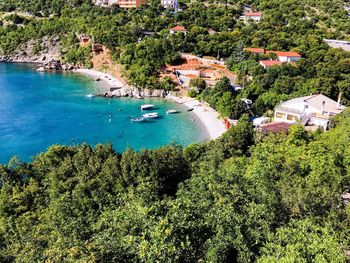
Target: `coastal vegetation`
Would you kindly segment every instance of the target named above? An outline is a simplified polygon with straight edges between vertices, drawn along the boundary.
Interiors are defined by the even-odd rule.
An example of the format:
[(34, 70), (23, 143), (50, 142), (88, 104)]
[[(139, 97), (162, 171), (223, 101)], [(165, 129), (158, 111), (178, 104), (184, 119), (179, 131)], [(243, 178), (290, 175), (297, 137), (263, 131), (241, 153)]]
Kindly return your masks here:
[[(257, 115), (266, 113), (282, 100), (320, 92), (336, 100), (341, 92), (343, 104), (350, 105), (350, 53), (339, 49), (332, 49), (323, 42), (323, 38), (349, 38), (350, 22), (341, 0), (286, 0), (242, 0), (181, 1), (183, 11), (175, 14), (162, 8), (157, 0), (151, 1), (149, 6), (135, 10), (108, 9), (95, 7), (88, 0), (29, 0), (3, 0), (0, 4), (1, 17), (0, 40), (0, 55), (11, 55), (19, 47), (29, 41), (39, 41), (44, 37), (59, 37), (63, 62), (91, 67), (91, 45), (82, 48), (77, 35), (86, 35), (109, 49), (115, 61), (125, 66), (125, 75), (131, 83), (139, 87), (174, 89), (170, 78), (159, 79), (160, 69), (166, 65), (180, 63), (180, 54), (185, 52), (225, 59), (228, 67), (237, 74), (242, 90), (235, 90), (226, 76), (210, 88), (198, 79), (191, 82), (193, 96), (206, 101), (223, 115), (240, 121), (217, 140), (184, 146), (173, 144), (158, 149), (137, 151), (128, 149), (122, 153), (114, 151), (112, 145), (53, 146), (26, 164), (15, 157), (7, 164), (0, 165), (0, 262), (345, 262), (350, 253), (350, 111), (346, 110), (332, 120), (332, 128), (327, 132), (306, 132), (302, 126), (294, 125), (285, 133), (266, 136), (254, 130), (248, 116), (253, 110)], [(259, 58), (271, 58), (264, 55), (259, 56), (244, 52), (243, 47), (258, 47), (274, 50), (293, 50), (301, 53), (303, 58), (293, 64), (287, 64), (265, 70), (258, 63)], [(239, 19), (246, 5), (263, 12), (264, 16), (260, 23), (245, 23)], [(189, 29), (187, 34), (170, 34), (168, 29), (179, 24)], [(250, 108), (244, 101), (245, 97), (254, 101)], [(32, 52), (39, 52), (42, 47), (38, 43)]]
[(121, 154), (114, 151), (110, 145), (99, 145), (94, 148), (87, 145), (72, 147), (54, 145), (46, 152), (39, 155), (30, 163), (23, 163), (14, 158), (6, 165), (0, 165), (1, 182), (0, 195), (0, 262), (155, 262), (284, 262), (345, 262), (345, 253), (350, 246), (350, 211), (341, 196), (350, 189), (350, 127), (350, 114), (347, 110), (334, 121), (334, 127), (327, 133), (308, 133), (300, 126), (291, 127), (288, 134), (273, 135), (266, 137), (257, 136), (245, 114), (236, 126), (216, 141), (190, 145), (185, 148), (175, 145), (166, 146), (156, 150), (144, 150), (137, 152), (130, 149)]

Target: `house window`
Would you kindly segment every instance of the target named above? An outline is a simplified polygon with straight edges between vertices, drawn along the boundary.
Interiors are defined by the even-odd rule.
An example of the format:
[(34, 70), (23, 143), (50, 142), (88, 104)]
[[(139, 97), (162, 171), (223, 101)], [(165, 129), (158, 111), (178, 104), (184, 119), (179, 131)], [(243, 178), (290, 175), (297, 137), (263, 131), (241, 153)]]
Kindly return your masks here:
[(297, 121), (298, 120), (298, 116), (288, 114), (287, 116), (287, 120), (293, 121)]
[(276, 118), (282, 119), (286, 119), (286, 113), (276, 112)]

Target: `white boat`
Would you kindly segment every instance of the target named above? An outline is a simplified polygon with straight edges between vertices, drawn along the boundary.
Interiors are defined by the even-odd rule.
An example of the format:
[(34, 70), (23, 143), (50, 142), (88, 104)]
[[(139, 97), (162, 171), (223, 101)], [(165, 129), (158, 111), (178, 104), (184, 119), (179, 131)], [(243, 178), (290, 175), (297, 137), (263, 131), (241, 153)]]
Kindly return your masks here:
[(159, 118), (157, 117), (159, 117), (158, 113), (146, 113), (148, 114), (143, 114), (142, 117), (149, 119)]
[(88, 98), (93, 98), (95, 96), (93, 94), (89, 94), (85, 96)]
[(146, 118), (142, 117), (136, 117), (138, 118), (133, 118), (132, 117), (131, 122), (142, 122), (146, 120)]
[(141, 105), (140, 108), (142, 110), (146, 110), (151, 109), (155, 106), (151, 104), (143, 104), (145, 105)]
[(167, 110), (166, 113), (167, 114), (173, 114), (178, 113), (178, 111), (174, 109), (169, 109), (171, 110)]

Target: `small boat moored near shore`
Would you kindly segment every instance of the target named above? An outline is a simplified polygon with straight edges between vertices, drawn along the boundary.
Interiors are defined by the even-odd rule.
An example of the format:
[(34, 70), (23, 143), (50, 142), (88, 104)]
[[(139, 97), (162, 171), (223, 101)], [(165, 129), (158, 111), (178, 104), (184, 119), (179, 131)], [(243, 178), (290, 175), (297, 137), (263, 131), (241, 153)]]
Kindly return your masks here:
[(146, 113), (148, 114), (143, 114), (142, 117), (144, 118), (151, 119), (158, 118), (159, 117), (158, 113)]
[(173, 114), (178, 113), (178, 111), (174, 109), (169, 109), (171, 110), (167, 110), (166, 113), (167, 114)]
[(142, 110), (148, 110), (153, 108), (155, 106), (151, 104), (143, 104), (145, 105), (141, 105), (140, 108)]
[(45, 72), (45, 70), (46, 72), (45, 67), (42, 66), (38, 68), (35, 70), (38, 72)]
[(191, 108), (186, 111), (190, 112), (194, 110), (194, 109), (195, 108)]
[(142, 117), (138, 117), (136, 118), (131, 118), (131, 122), (142, 122), (146, 120), (146, 118)]

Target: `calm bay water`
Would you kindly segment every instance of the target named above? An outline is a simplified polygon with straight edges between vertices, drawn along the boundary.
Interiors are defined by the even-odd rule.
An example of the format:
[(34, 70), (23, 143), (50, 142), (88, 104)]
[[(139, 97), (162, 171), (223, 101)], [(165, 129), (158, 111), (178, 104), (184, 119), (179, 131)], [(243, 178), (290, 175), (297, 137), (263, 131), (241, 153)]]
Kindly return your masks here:
[[(154, 148), (174, 142), (185, 145), (205, 139), (205, 134), (193, 114), (188, 112), (180, 105), (162, 100), (111, 99), (99, 98), (89, 98), (85, 95), (99, 93), (99, 84), (87, 77), (71, 73), (64, 74), (54, 73), (37, 73), (32, 66), (17, 64), (8, 64), (0, 63), (0, 163), (5, 163), (14, 155), (18, 156), (25, 161), (30, 161), (32, 157), (45, 150), (51, 145), (55, 144), (72, 145), (86, 142), (93, 145), (100, 143), (112, 143), (116, 151), (122, 151), (129, 146), (138, 150), (142, 148)], [(156, 105), (157, 109), (152, 111), (160, 114), (162, 118), (144, 123), (131, 123), (130, 117), (141, 116), (139, 105), (149, 103)], [(165, 110), (174, 108), (181, 111), (181, 113), (172, 115), (166, 115)]]

